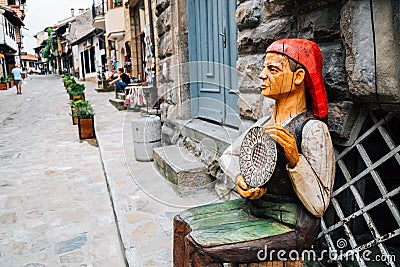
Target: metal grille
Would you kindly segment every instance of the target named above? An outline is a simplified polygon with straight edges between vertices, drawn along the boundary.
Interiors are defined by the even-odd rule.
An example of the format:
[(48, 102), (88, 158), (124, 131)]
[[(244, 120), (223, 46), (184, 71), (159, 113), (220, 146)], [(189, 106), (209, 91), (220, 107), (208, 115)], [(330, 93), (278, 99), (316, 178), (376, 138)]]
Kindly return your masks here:
[[(399, 262), (400, 232), (400, 214), (397, 207), (400, 203), (400, 144), (399, 140), (400, 134), (400, 119), (392, 114), (381, 114), (372, 112), (364, 115), (359, 118), (361, 129), (357, 138), (351, 146), (345, 147), (335, 147), (337, 167), (334, 191), (332, 195), (331, 204), (321, 222), (322, 230), (318, 237), (324, 248), (328, 247), (330, 251), (335, 251), (335, 261), (338, 266), (400, 266)], [(368, 251), (368, 260), (360, 255)]]

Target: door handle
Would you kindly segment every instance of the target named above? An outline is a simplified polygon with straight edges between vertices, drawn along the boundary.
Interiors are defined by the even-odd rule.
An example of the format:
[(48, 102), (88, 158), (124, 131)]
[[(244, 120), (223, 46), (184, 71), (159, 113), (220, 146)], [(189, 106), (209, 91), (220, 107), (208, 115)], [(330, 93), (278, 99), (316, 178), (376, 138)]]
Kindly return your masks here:
[(223, 30), (223, 32), (219, 34), (222, 36), (222, 39), (223, 43), (225, 49), (226, 47), (226, 39), (227, 41), (226, 32), (226, 27), (224, 27)]

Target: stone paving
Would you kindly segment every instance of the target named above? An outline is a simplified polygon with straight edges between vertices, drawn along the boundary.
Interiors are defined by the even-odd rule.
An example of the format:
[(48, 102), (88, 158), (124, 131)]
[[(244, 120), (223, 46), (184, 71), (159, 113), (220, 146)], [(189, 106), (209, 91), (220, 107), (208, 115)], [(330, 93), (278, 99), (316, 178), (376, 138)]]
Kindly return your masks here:
[(95, 141), (79, 141), (77, 127), (72, 125), (68, 100), (60, 78), (53, 76), (30, 76), (21, 96), (16, 94), (15, 89), (0, 92), (0, 137), (0, 266), (22, 266), (26, 267), (41, 266), (172, 266), (172, 218), (178, 212), (188, 207), (217, 201), (217, 196), (211, 191), (199, 191), (184, 197), (179, 196), (158, 173), (151, 162), (137, 162), (134, 158), (131, 124), (131, 119), (139, 117), (139, 113), (118, 111), (107, 102), (113, 93), (96, 93), (94, 83), (86, 83), (86, 97), (93, 105), (96, 112), (95, 123), (98, 148)]
[(15, 88), (5, 91), (0, 91), (0, 105), (1, 109), (0, 124), (0, 266), (12, 267), (73, 266), (125, 266), (125, 262), (103, 171), (98, 148), (95, 143), (79, 142), (77, 127), (73, 125), (69, 115), (70, 109), (67, 102), (68, 97), (63, 90), (60, 79), (53, 76), (41, 77), (30, 76), (24, 86), (22, 95), (16, 95)]

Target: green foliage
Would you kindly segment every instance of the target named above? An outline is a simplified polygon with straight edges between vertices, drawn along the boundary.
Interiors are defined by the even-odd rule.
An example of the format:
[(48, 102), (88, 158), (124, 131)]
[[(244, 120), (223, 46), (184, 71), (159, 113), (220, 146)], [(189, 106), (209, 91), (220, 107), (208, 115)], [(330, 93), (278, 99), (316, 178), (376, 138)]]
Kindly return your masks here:
[(0, 77), (0, 83), (7, 83), (12, 81), (12, 77)]
[(46, 31), (48, 34), (48, 38), (46, 42), (46, 45), (42, 51), (42, 56), (47, 59), (48, 62), (50, 62), (51, 66), (54, 66), (54, 63), (51, 53), (55, 51), (54, 44), (52, 33), (53, 29), (50, 27), (49, 26), (46, 30)]
[(70, 92), (69, 93), (70, 89), (70, 86), (75, 83), (77, 82), (75, 81), (74, 77), (67, 76), (69, 77), (64, 76), (63, 79), (64, 84), (65, 88), (69, 94)]
[(95, 114), (93, 108), (88, 101), (79, 100), (75, 100), (70, 102), (72, 113), (71, 115), (74, 117), (81, 118), (92, 118), (94, 115)]
[(75, 96), (79, 95), (83, 95), (84, 94), (85, 86), (83, 84), (79, 84), (75, 82), (76, 83), (71, 83), (67, 89), (67, 92), (72, 95)]
[(71, 79), (70, 75), (64, 75), (62, 78), (63, 82), (65, 82), (69, 80), (71, 80)]

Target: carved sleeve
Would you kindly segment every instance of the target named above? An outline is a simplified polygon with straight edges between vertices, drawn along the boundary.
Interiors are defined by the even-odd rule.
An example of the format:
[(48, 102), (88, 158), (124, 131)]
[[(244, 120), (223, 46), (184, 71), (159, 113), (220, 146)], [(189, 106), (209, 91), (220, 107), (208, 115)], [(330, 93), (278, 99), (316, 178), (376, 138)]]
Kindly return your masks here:
[(331, 194), (333, 186), (335, 173), (335, 160), (333, 147), (329, 132), (325, 123), (317, 120), (311, 120), (304, 125), (302, 136), (302, 141), (301, 145), (302, 153), (300, 156), (300, 160), (294, 168), (287, 167), (288, 172), (292, 182), (295, 192), (306, 208), (314, 215), (318, 217), (322, 217), (329, 204)]

